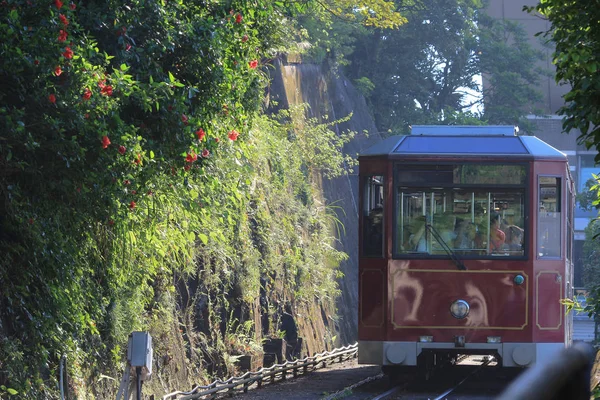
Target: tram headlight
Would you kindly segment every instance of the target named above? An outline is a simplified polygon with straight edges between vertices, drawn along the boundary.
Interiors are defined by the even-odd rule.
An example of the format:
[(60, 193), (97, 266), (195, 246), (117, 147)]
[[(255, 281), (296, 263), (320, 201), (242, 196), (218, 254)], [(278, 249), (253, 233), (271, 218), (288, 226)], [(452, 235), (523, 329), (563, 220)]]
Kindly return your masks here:
[(450, 307), (450, 311), (453, 317), (459, 319), (464, 319), (469, 313), (470, 307), (468, 303), (464, 300), (455, 300)]

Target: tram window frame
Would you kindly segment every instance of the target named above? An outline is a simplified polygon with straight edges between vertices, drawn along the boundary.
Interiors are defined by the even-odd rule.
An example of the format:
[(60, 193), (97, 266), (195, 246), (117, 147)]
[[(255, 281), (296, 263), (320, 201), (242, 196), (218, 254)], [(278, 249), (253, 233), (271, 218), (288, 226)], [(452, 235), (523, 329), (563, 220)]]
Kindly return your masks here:
[[(363, 194), (361, 208), (362, 230), (362, 238), (361, 249), (363, 257), (376, 258), (384, 258), (385, 228), (385, 207), (386, 185), (386, 178), (385, 174), (370, 174), (362, 177), (362, 192)], [(378, 178), (380, 182), (373, 184), (374, 178)], [(375, 232), (375, 237), (372, 236)]]
[[(563, 221), (564, 217), (563, 212), (563, 184), (564, 180), (562, 176), (558, 175), (539, 175), (537, 181), (537, 199), (538, 201), (536, 227), (536, 255), (538, 259), (562, 259), (564, 255), (563, 251), (562, 240)], [(558, 254), (554, 253), (549, 253), (546, 251), (547, 239), (543, 239), (545, 233), (549, 236), (552, 232), (559, 233), (553, 239), (558, 242)], [(548, 189), (555, 188), (555, 193), (553, 197), (555, 201), (554, 211), (550, 211), (546, 208), (545, 204), (551, 205), (551, 201), (542, 202), (543, 194), (542, 188)], [(549, 178), (555, 180), (554, 183), (542, 182), (544, 180)], [(543, 221), (549, 229), (542, 228)], [(547, 221), (559, 221), (557, 225), (556, 222), (551, 226), (552, 222)], [(546, 191), (547, 195), (551, 191)], [(545, 198), (550, 199), (550, 197)]]
[[(401, 193), (409, 195), (427, 193), (426, 197), (430, 196), (432, 192), (448, 192), (477, 195), (516, 195), (518, 215), (514, 216), (516, 225), (521, 229), (522, 244), (517, 251), (508, 250), (506, 245), (501, 251), (495, 252), (490, 249), (490, 242), (489, 213), (479, 215), (478, 226), (482, 227), (483, 221), (482, 216), (487, 214), (487, 227), (484, 226), (487, 238), (480, 248), (473, 248), (469, 251), (462, 251), (451, 245), (451, 249), (465, 259), (492, 259), (527, 260), (529, 256), (529, 237), (530, 233), (526, 223), (528, 219), (531, 190), (528, 184), (530, 173), (530, 164), (525, 162), (508, 163), (504, 162), (445, 162), (441, 163), (425, 162), (399, 162), (394, 165), (393, 199), (392, 258), (397, 259), (415, 258), (420, 259), (429, 259), (448, 258), (447, 254), (441, 250), (441, 246), (432, 246), (433, 238), (427, 238), (427, 251), (419, 251), (419, 245), (414, 243), (406, 244), (407, 240), (416, 226), (405, 231), (410, 222), (400, 221), (407, 215), (403, 209), (407, 205), (398, 203), (402, 202)], [(434, 164), (436, 168), (444, 169), (465, 165), (498, 166), (508, 165), (521, 167), (523, 173), (519, 175), (519, 182), (514, 184), (504, 183), (493, 183), (463, 184), (452, 182), (438, 182), (427, 184), (418, 181), (408, 182), (399, 182), (398, 177), (398, 171), (402, 168), (415, 171), (432, 169)], [(431, 216), (435, 214), (421, 208), (421, 213), (427, 222), (431, 222)], [(476, 226), (475, 219), (471, 216), (470, 225)], [(456, 230), (457, 213), (453, 211)], [(430, 200), (424, 199), (422, 204), (431, 204)], [(414, 251), (406, 250), (414, 245)], [(488, 211), (491, 206), (488, 199)], [(405, 177), (407, 172), (403, 171)]]

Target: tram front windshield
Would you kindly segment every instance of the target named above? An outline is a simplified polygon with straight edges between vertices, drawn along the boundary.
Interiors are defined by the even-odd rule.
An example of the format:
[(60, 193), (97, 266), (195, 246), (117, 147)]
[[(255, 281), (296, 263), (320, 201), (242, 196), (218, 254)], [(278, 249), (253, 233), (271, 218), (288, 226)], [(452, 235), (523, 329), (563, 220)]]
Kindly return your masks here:
[(447, 248), (465, 258), (494, 257), (524, 257), (525, 223), (525, 165), (491, 165), (469, 164), (466, 165), (397, 165), (395, 176), (395, 193), (396, 217), (395, 236), (395, 255), (400, 257), (411, 256), (445, 256), (448, 252)]

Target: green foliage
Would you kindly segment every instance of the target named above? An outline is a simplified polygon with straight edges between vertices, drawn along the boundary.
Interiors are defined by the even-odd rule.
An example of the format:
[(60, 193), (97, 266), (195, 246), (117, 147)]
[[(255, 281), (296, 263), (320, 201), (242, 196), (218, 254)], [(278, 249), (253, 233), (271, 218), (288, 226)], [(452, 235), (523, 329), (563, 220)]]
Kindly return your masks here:
[[(600, 46), (598, 21), (600, 17), (600, 11), (595, 3), (589, 2), (583, 2), (552, 0), (540, 0), (539, 5), (532, 7), (524, 7), (528, 12), (540, 14), (550, 22), (550, 28), (542, 34), (556, 46), (553, 56), (553, 62), (556, 67), (556, 83), (569, 83), (570, 91), (564, 95), (565, 105), (560, 108), (558, 113), (565, 116), (563, 127), (567, 133), (573, 129), (579, 129), (581, 133), (579, 139), (589, 148), (595, 147), (600, 150), (600, 107), (597, 100), (600, 90), (600, 83), (597, 72), (600, 68)], [(600, 161), (598, 155), (595, 160)]]
[[(496, 22), (485, 15), (483, 2), (478, 0), (420, 0), (401, 4), (398, 9), (409, 21), (394, 31), (356, 30), (352, 33), (357, 43), (345, 71), (354, 80), (367, 78), (374, 86), (367, 99), (379, 131), (388, 131), (394, 133), (407, 133), (411, 124), (448, 124), (467, 123), (516, 124), (527, 132), (531, 125), (523, 116), (536, 111), (530, 106), (541, 98), (535, 87), (540, 71), (535, 66), (541, 55), (528, 44), (522, 29), (517, 24)], [(480, 88), (476, 78), (485, 75), (486, 87)], [(484, 106), (481, 114), (468, 111), (475, 105)], [(473, 97), (473, 92), (481, 95)]]
[(480, 12), (478, 21), (479, 31), (479, 47), (475, 55), (479, 66), (480, 73), (484, 74), (486, 78), (486, 87), (484, 87), (482, 100), (485, 105), (483, 118), (491, 124), (497, 124), (518, 125), (522, 131), (530, 131), (534, 127), (524, 116), (528, 114), (541, 115), (541, 111), (535, 108), (535, 104), (541, 101), (542, 95), (536, 88), (539, 84), (539, 77), (548, 73), (535, 65), (543, 60), (543, 54), (532, 47), (522, 26), (517, 23), (505, 20), (501, 21), (493, 19)]
[(354, 80), (354, 85), (359, 92), (365, 97), (369, 97), (375, 88), (375, 86), (372, 81), (368, 78), (366, 77), (362, 77)]
[(341, 0), (326, 0), (324, 1), (305, 1), (302, 7), (295, 10), (295, 16), (301, 29), (298, 39), (303, 44), (296, 50), (304, 54), (305, 60), (317, 63), (328, 61), (334, 67), (347, 64), (347, 56), (354, 51), (354, 40), (353, 35), (366, 29), (396, 29), (407, 21), (398, 11), (394, 1), (390, 0), (363, 0), (359, 1)]
[[(344, 256), (331, 247), (330, 217), (309, 183), (318, 169), (331, 176), (341, 173), (339, 149), (349, 136), (338, 136), (327, 127), (299, 117), (303, 112), (291, 110), (276, 121), (259, 116), (266, 76), (261, 68), (265, 60), (288, 46), (294, 27), (286, 18), (289, 10), (276, 2), (153, 1), (72, 3), (11, 0), (0, 5), (0, 199), (3, 211), (0, 215), (0, 288), (0, 363), (3, 373), (0, 384), (36, 399), (56, 396), (59, 358), (66, 354), (75, 396), (90, 396), (102, 386), (109, 392), (114, 389), (108, 381), (98, 385), (93, 377), (116, 375), (129, 332), (150, 327), (164, 340), (171, 332), (157, 328), (156, 317), (191, 328), (187, 334), (191, 362), (196, 361), (193, 338), (204, 335), (218, 349), (225, 339), (217, 328), (232, 309), (248, 307), (257, 296), (261, 275), (280, 279), (279, 296), (290, 296), (301, 302), (326, 301), (337, 295), (336, 264)], [(209, 334), (193, 332), (193, 315), (176, 315), (177, 280), (200, 277), (212, 308)]]
[(371, 30), (358, 35), (356, 48), (350, 59), (351, 65), (345, 70), (351, 78), (367, 77), (375, 86), (375, 90), (368, 100), (379, 131), (406, 132), (409, 125), (432, 123), (443, 120), (444, 113), (460, 110), (464, 93), (459, 93), (458, 88), (477, 89), (473, 77), (478, 71), (473, 56), (478, 45), (477, 38), (476, 12), (481, 5), (480, 0), (455, 0), (451, 1), (419, 0), (399, 8), (408, 21), (397, 30), (385, 31)]
[(600, 188), (600, 183), (599, 178), (596, 174), (592, 174), (593, 178), (588, 180), (585, 185), (584, 190), (576, 194), (576, 199), (580, 208), (584, 210), (589, 211), (600, 207), (600, 200), (598, 196), (598, 192)]
[(597, 260), (600, 255), (600, 220), (594, 218), (589, 224), (585, 231), (586, 237), (583, 247), (583, 282), (585, 286), (590, 292), (585, 309), (591, 316), (600, 312), (600, 272)]

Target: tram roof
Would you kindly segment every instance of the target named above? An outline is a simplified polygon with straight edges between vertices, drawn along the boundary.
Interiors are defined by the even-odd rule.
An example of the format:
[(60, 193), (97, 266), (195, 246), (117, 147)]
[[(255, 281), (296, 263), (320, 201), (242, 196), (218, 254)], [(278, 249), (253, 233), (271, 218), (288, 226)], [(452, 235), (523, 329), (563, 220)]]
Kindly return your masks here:
[(391, 156), (395, 157), (428, 155), (433, 156), (463, 156), (468, 157), (487, 156), (496, 156), (538, 159), (568, 160), (566, 155), (535, 136), (517, 136), (515, 126), (414, 126), (410, 135), (394, 136), (387, 138), (362, 152), (359, 156)]

